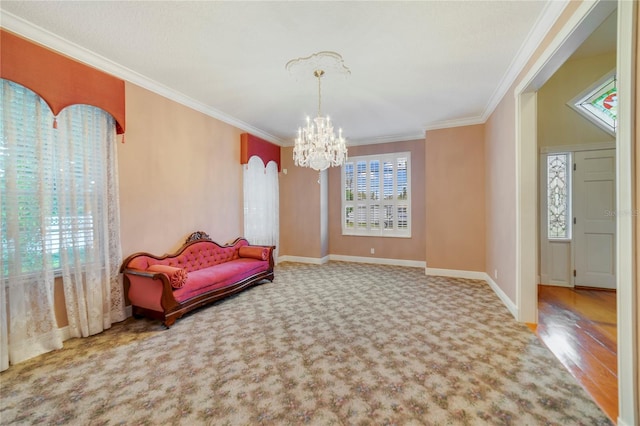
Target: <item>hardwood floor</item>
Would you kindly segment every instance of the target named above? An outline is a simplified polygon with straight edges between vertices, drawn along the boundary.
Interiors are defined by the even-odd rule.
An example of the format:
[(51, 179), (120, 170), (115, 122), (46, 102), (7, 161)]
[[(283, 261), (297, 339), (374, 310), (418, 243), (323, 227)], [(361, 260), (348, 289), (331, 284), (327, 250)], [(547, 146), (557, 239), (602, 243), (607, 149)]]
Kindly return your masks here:
[(618, 413), (616, 293), (612, 291), (606, 291), (587, 289), (577, 289), (540, 285), (538, 289), (538, 305), (539, 315), (536, 333), (539, 337), (590, 394), (594, 400), (615, 423)]

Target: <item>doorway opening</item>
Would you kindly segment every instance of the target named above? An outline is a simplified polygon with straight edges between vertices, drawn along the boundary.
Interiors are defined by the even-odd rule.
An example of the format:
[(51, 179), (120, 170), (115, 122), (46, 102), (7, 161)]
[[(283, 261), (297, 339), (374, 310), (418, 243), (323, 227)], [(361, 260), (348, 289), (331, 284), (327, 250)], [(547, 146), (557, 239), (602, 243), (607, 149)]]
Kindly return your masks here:
[[(537, 142), (539, 150), (539, 248), (538, 326), (535, 332), (614, 423), (618, 416), (617, 330), (615, 262), (616, 202), (616, 172), (615, 127), (610, 131), (594, 122), (595, 115), (587, 115), (576, 109), (572, 98), (584, 97), (584, 88), (602, 80), (602, 75), (615, 78), (617, 26), (616, 14), (614, 10), (537, 92)], [(559, 140), (565, 145), (557, 146)]]
[[(633, 110), (636, 51), (634, 45), (637, 22), (637, 5), (633, 2), (618, 2), (599, 1), (581, 3), (515, 89), (516, 105), (516, 180), (517, 195), (516, 214), (516, 286), (517, 290), (516, 299), (518, 318), (522, 322), (538, 323), (538, 297), (539, 267), (538, 222), (538, 150), (536, 128), (537, 121), (536, 112), (537, 92), (594, 30), (617, 8), (617, 55), (616, 64), (620, 97), (618, 108), (620, 116), (616, 138), (616, 212), (633, 212), (635, 198), (633, 137), (635, 129), (632, 114)], [(631, 214), (616, 216), (616, 288), (618, 371), (618, 424), (636, 424), (638, 420), (638, 366), (636, 361), (638, 354), (638, 326), (635, 320), (637, 313), (635, 262), (636, 248), (634, 241), (635, 219)]]

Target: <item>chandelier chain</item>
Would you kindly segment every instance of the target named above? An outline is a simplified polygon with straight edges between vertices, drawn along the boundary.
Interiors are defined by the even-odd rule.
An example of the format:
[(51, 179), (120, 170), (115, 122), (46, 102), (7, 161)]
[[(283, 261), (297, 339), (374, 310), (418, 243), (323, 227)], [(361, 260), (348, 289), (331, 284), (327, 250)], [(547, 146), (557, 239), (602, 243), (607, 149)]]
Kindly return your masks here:
[(318, 115), (316, 116), (320, 117), (321, 115), (321, 79), (325, 73), (323, 69), (319, 69), (314, 71), (314, 75), (318, 80)]
[(318, 75), (318, 116), (321, 116), (321, 76), (323, 75)]

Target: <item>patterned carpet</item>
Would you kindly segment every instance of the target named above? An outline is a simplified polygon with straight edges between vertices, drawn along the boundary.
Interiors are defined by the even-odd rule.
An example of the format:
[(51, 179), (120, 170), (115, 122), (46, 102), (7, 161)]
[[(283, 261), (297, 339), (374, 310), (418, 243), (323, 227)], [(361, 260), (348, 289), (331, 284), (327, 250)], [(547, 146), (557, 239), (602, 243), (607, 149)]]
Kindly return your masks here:
[(168, 331), (155, 321), (128, 319), (97, 336), (67, 341), (63, 349), (14, 366), (0, 375), (0, 418), (2, 424), (145, 425), (258, 425), (393, 425), (609, 425), (609, 420), (562, 366), (525, 326), (516, 322), (487, 285), (480, 281), (425, 276), (423, 269), (333, 262), (322, 266), (287, 263), (276, 266), (276, 280), (184, 316)]

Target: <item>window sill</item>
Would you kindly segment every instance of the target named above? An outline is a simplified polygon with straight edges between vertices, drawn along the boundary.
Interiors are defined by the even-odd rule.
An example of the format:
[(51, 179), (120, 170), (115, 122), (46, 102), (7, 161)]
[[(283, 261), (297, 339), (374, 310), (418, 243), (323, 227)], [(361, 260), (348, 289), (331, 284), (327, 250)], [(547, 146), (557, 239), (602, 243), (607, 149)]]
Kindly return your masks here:
[(382, 238), (403, 238), (408, 239), (412, 237), (411, 234), (406, 235), (404, 234), (401, 235), (397, 234), (374, 234), (364, 233), (348, 232), (344, 232), (343, 230), (342, 235), (343, 236), (367, 237)]

